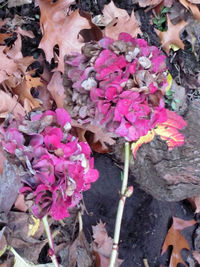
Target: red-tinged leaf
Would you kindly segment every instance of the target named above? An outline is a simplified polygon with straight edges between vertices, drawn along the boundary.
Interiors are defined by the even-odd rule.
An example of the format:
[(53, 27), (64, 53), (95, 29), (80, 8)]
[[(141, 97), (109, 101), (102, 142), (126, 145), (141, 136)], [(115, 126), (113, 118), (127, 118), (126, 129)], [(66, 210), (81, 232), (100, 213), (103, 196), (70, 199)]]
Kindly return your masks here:
[(171, 150), (175, 147), (180, 146), (184, 144), (184, 135), (180, 133), (179, 133), (178, 129), (182, 129), (187, 125), (186, 121), (184, 121), (182, 117), (175, 113), (175, 112), (167, 110), (167, 114), (168, 118), (164, 123), (158, 124), (154, 130), (156, 134), (160, 136), (162, 140), (164, 140), (166, 141), (169, 148), (169, 150)]
[(179, 264), (177, 263), (182, 263), (185, 267), (186, 265), (181, 256), (181, 251), (182, 249), (186, 249), (190, 250), (189, 244), (188, 243), (184, 236), (180, 233), (180, 231), (187, 227), (193, 226), (196, 222), (195, 220), (185, 221), (179, 218), (175, 217), (173, 217), (173, 223), (171, 227), (168, 232), (162, 248), (162, 254), (164, 254), (168, 248), (169, 246), (173, 246), (172, 252), (170, 260), (170, 264), (169, 267), (175, 267)]
[(162, 140), (166, 141), (168, 146), (169, 150), (171, 150), (175, 147), (180, 146), (184, 144), (184, 135), (180, 133), (179, 133), (177, 129), (172, 127), (164, 126), (161, 124), (162, 125), (158, 125), (156, 129), (154, 130), (156, 134), (160, 136)]
[(153, 131), (149, 131), (147, 134), (147, 135), (140, 137), (137, 141), (132, 143), (131, 148), (132, 152), (134, 157), (136, 157), (136, 153), (140, 146), (145, 143), (145, 144), (148, 143), (153, 140), (154, 136), (155, 136), (155, 132)]
[(172, 111), (168, 110), (167, 111), (166, 109), (167, 113), (168, 120), (165, 122), (161, 124), (164, 125), (171, 126), (175, 128), (182, 129), (187, 126), (187, 122), (180, 116), (176, 113)]

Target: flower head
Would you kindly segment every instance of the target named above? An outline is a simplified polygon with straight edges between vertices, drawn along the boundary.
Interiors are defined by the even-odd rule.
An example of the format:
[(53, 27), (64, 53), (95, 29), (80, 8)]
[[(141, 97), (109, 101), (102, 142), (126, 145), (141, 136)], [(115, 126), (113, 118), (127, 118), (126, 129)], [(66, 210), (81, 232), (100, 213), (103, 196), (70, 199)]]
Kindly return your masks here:
[[(68, 94), (67, 97), (70, 115), (74, 118), (78, 119), (78, 122), (82, 124), (100, 124), (109, 131), (114, 133), (118, 136), (124, 137), (127, 141), (135, 141), (142, 136), (147, 134), (156, 124), (161, 123), (167, 120), (167, 114), (165, 109), (163, 96), (166, 85), (167, 86), (165, 57), (157, 47), (148, 45), (146, 41), (142, 39), (132, 38), (128, 33), (121, 33), (116, 42), (110, 38), (105, 38), (97, 42), (89, 43), (84, 46), (82, 50), (82, 54), (75, 54), (66, 58), (66, 63), (65, 78), (67, 81), (66, 85)], [(87, 110), (83, 108), (87, 106)]]
[(24, 185), (21, 190), (29, 199), (32, 198), (33, 202), (32, 210), (35, 216), (40, 218), (49, 213), (54, 219), (58, 220), (69, 216), (68, 208), (74, 207), (81, 200), (81, 192), (87, 190), (91, 187), (91, 183), (96, 181), (98, 177), (98, 172), (94, 167), (94, 162), (90, 155), (91, 151), (89, 145), (85, 142), (78, 142), (77, 138), (71, 135), (70, 131), (71, 127), (71, 119), (68, 113), (63, 109), (56, 109), (56, 111), (47, 111), (43, 113), (32, 115), (30, 120), (24, 119), (21, 123), (11, 122), (8, 127), (2, 130), (2, 136), (1, 141), (3, 149), (8, 153), (16, 156), (20, 162), (24, 169), (24, 174), (21, 178)]

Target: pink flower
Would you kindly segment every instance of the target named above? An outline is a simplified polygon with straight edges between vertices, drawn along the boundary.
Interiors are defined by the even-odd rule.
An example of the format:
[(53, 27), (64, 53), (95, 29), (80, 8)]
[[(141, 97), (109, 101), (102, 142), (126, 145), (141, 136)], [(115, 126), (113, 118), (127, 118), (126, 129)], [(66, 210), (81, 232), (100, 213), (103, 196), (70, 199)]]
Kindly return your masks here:
[(20, 132), (17, 128), (13, 128), (12, 125), (16, 125), (21, 123), (15, 121), (11, 122), (7, 129), (2, 129), (2, 138), (1, 142), (3, 147), (8, 153), (15, 154), (16, 149), (20, 149), (22, 161), (18, 163), (23, 165), (25, 169), (23, 158), (27, 158), (27, 169), (23, 170), (28, 174), (22, 177), (22, 181), (25, 185), (21, 188), (21, 192), (27, 196), (31, 193), (34, 202), (32, 209), (34, 215), (40, 218), (47, 214), (51, 215), (54, 219), (59, 220), (69, 216), (68, 209), (77, 205), (81, 198), (81, 193), (91, 187), (91, 183), (96, 181), (99, 175), (97, 170), (94, 169), (94, 165), (93, 158), (90, 157), (91, 151), (89, 145), (85, 142), (78, 142), (77, 138), (71, 135), (70, 131), (71, 127), (71, 118), (65, 109), (56, 109), (55, 112), (50, 110), (43, 113), (32, 116), (30, 121), (22, 121), (23, 127), (18, 129), (24, 129), (24, 125), (29, 125), (33, 124), (37, 121), (43, 120), (47, 116), (52, 116), (54, 120), (49, 120), (40, 133), (36, 132), (29, 134), (24, 130), (26, 132)]
[[(75, 119), (79, 119), (80, 123), (85, 124), (89, 123), (94, 124), (99, 124), (108, 131), (113, 132), (118, 136), (124, 137), (127, 141), (135, 141), (140, 137), (156, 126), (156, 124), (167, 119), (165, 108), (162, 104), (164, 102), (163, 93), (166, 86), (167, 86), (165, 57), (157, 47), (153, 46), (149, 46), (146, 40), (134, 38), (127, 33), (120, 33), (117, 42), (109, 38), (104, 38), (97, 42), (92, 42), (85, 45), (82, 50), (82, 56), (79, 54), (67, 57), (66, 66), (66, 79), (72, 83), (71, 88), (67, 86), (65, 91), (70, 92), (67, 99), (71, 99), (70, 107), (71, 111), (71, 116)], [(88, 111), (83, 114), (82, 110), (86, 105)], [(82, 115), (80, 121), (80, 114)]]

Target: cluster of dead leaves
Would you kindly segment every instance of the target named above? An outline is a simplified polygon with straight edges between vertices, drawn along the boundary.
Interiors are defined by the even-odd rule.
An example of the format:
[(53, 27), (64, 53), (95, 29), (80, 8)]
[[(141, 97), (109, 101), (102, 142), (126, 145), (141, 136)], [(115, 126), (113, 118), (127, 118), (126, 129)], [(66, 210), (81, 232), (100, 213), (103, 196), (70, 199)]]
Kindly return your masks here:
[[(79, 267), (83, 266), (85, 267), (89, 267), (94, 266), (91, 264), (95, 264), (96, 267), (108, 267), (109, 265), (110, 257), (112, 249), (113, 242), (112, 238), (108, 236), (107, 231), (105, 227), (105, 224), (100, 221), (96, 226), (92, 226), (93, 234), (93, 241), (90, 246), (87, 241), (83, 232), (81, 231), (78, 236), (75, 240), (70, 248), (69, 253), (69, 265), (70, 267), (74, 267), (78, 266)], [(115, 266), (115, 267), (119, 267), (123, 261), (124, 260), (117, 259)]]

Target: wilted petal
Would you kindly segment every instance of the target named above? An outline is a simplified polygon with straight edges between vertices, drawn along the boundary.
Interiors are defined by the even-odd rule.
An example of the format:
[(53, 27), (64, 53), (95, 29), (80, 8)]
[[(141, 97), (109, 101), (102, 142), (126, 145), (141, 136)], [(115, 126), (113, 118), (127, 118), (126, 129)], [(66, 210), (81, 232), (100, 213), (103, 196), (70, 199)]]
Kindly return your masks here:
[(65, 109), (61, 108), (57, 108), (55, 112), (56, 112), (56, 116), (58, 124), (63, 127), (67, 124), (65, 123), (71, 123), (71, 119), (69, 114)]

